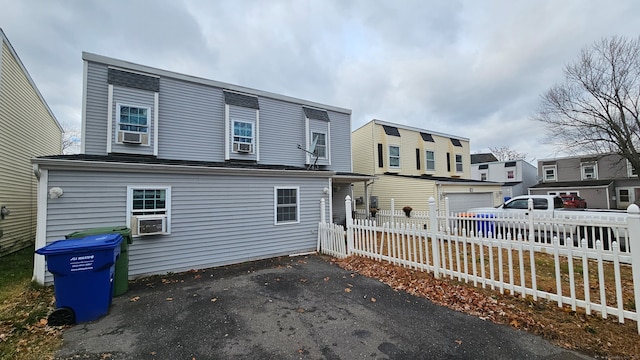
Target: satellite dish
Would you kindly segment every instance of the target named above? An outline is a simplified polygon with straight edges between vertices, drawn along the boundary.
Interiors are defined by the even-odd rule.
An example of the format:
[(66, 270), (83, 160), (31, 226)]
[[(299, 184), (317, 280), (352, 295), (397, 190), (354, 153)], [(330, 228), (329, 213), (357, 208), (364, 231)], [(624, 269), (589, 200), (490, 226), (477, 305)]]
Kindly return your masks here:
[(317, 165), (318, 157), (316, 152), (315, 151), (316, 146), (317, 144), (318, 138), (316, 135), (312, 141), (311, 145), (310, 145), (309, 149), (306, 149), (300, 144), (297, 145), (297, 148), (302, 150), (308, 154), (313, 157), (313, 163), (308, 164), (307, 169), (308, 170), (312, 168), (316, 169)]

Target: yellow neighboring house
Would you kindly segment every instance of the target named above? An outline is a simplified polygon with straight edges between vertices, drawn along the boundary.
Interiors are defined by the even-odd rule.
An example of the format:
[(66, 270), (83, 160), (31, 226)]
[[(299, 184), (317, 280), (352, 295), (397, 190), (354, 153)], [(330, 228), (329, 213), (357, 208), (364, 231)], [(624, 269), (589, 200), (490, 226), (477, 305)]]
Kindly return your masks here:
[(444, 210), (445, 198), (449, 198), (449, 211), (459, 212), (473, 207), (498, 205), (502, 202), (501, 183), (471, 180), (471, 161), (469, 139), (378, 120), (373, 120), (352, 132), (353, 172), (376, 176), (375, 180), (364, 187), (354, 187), (354, 194), (357, 209), (376, 207), (380, 209), (390, 209), (392, 199), (394, 199), (396, 211), (408, 205), (414, 210), (427, 210), (429, 197), (436, 199), (438, 208)]
[(48, 106), (2, 30), (0, 28), (0, 42), (1, 46), (0, 61), (0, 143), (2, 147), (0, 154), (0, 257), (33, 244), (35, 240), (37, 207), (36, 201), (37, 183), (30, 160), (37, 156), (61, 154), (63, 129)]

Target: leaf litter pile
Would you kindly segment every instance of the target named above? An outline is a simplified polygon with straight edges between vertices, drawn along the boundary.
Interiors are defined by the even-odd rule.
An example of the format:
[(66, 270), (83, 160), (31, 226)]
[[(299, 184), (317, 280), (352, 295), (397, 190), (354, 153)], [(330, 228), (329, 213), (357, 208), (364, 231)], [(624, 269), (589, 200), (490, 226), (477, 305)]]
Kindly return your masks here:
[(597, 311), (588, 316), (581, 308), (574, 312), (567, 306), (560, 308), (557, 303), (541, 299), (534, 301), (529, 295), (525, 298), (513, 296), (507, 292), (500, 294), (498, 290), (485, 289), (447, 278), (435, 279), (432, 274), (366, 258), (351, 256), (345, 259), (331, 259), (340, 267), (367, 277), (378, 279), (394, 289), (427, 299), (433, 303), (475, 316), (488, 321), (509, 326), (536, 334), (560, 346), (599, 358), (640, 359), (640, 335), (635, 321), (626, 320), (624, 324), (619, 324), (617, 317), (611, 316), (607, 319), (602, 319)]

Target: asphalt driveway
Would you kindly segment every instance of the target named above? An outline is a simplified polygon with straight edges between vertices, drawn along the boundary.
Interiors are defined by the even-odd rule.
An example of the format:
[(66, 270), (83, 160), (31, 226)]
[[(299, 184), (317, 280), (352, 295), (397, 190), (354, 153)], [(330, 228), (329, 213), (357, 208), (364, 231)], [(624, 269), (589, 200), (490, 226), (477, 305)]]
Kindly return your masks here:
[(127, 293), (114, 299), (109, 314), (97, 321), (76, 325), (64, 331), (64, 344), (56, 359), (188, 359), (429, 359), (571, 359), (586, 358), (553, 345), (536, 336), (435, 305), (426, 300), (395, 291), (382, 283), (341, 269), (320, 256), (280, 258), (214, 269), (145, 279), (131, 283)]

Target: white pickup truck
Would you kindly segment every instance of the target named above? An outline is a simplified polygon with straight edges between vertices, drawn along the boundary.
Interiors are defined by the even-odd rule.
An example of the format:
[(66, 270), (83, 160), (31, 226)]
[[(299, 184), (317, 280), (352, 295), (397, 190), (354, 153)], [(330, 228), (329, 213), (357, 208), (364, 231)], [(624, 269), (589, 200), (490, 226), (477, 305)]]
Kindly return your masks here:
[[(479, 226), (486, 231), (500, 232), (505, 233), (510, 230), (514, 233), (521, 232), (525, 236), (529, 233), (527, 224), (522, 222), (527, 215), (533, 215), (536, 237), (539, 241), (550, 242), (550, 237), (557, 236), (564, 242), (564, 238), (570, 237), (574, 239), (574, 245), (578, 245), (578, 239), (588, 239), (589, 247), (593, 247), (593, 239), (602, 240), (605, 249), (609, 249), (611, 240), (617, 238), (622, 251), (626, 251), (626, 230), (621, 224), (625, 222), (627, 214), (621, 211), (599, 211), (569, 208), (564, 208), (563, 201), (559, 196), (549, 195), (523, 195), (512, 198), (498, 207), (474, 208), (467, 211), (467, 216), (472, 215), (477, 219), (492, 219), (482, 221)], [(532, 210), (529, 209), (529, 199), (533, 202)]]

